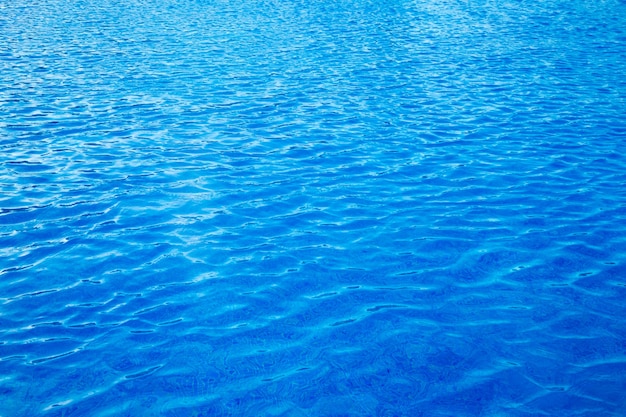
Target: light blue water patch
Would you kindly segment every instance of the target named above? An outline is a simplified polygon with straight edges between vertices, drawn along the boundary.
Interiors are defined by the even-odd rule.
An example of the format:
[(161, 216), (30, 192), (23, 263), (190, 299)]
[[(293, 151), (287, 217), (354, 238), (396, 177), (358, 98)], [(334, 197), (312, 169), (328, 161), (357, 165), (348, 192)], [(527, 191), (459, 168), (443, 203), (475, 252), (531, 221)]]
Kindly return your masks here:
[(615, 0), (334, 0), (168, 0), (138, 1), (0, 0), (0, 416), (622, 416), (626, 414), (626, 73), (626, 3)]

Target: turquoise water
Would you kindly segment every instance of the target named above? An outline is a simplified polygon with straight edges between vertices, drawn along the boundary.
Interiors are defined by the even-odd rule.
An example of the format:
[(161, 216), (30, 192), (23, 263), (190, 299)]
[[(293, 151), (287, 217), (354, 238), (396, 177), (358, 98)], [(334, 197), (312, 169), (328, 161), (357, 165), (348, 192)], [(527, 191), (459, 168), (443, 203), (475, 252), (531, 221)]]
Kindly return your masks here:
[(159, 0), (43, 1), (0, 0), (0, 416), (626, 416), (626, 26), (626, 2), (614, 0), (281, 0)]

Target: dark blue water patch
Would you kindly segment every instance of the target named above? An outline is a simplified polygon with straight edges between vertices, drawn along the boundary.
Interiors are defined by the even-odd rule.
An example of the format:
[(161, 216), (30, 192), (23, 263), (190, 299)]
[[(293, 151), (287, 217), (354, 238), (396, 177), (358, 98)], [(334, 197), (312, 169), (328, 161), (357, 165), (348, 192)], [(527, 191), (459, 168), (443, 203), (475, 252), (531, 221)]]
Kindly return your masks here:
[(624, 3), (620, 1), (363, 1), (184, 1), (71, 3), (64, 0), (46, 0), (34, 6), (18, 1), (0, 7), (0, 109), (0, 409), (9, 415), (121, 415), (536, 416), (620, 416), (624, 414), (624, 318), (626, 232), (624, 67), (626, 62)]

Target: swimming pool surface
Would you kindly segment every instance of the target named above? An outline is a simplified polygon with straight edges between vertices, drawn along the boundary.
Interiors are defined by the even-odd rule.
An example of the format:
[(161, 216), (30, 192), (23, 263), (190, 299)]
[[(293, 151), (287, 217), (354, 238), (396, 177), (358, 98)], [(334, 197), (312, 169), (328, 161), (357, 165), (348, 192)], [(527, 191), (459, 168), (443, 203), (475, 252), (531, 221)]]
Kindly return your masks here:
[(0, 0), (0, 416), (622, 416), (626, 413), (626, 2), (615, 0), (40, 0)]

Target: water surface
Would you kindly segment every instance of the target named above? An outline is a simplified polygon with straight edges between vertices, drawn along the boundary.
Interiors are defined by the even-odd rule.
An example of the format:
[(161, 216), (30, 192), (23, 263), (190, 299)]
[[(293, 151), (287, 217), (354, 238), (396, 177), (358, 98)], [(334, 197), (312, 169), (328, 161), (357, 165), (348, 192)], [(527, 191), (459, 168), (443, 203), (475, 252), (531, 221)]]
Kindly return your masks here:
[(624, 416), (626, 409), (626, 81), (626, 3), (615, 0), (308, 0), (198, 0), (0, 1), (0, 416)]

